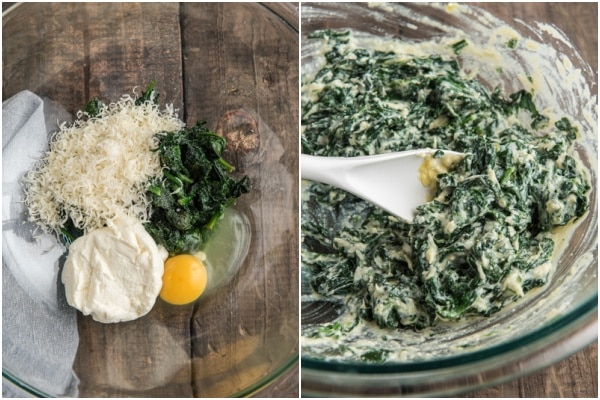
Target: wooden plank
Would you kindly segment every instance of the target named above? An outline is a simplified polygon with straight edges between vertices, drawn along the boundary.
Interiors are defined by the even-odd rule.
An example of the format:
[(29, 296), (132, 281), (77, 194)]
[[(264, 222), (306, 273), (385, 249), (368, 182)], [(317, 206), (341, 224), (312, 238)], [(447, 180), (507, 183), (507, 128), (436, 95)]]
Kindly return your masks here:
[[(179, 31), (179, 8), (177, 4), (139, 3), (88, 3), (62, 6), (77, 11), (83, 18), (82, 28), (85, 51), (85, 73), (87, 81), (86, 97), (97, 96), (106, 101), (116, 101), (125, 93), (132, 94), (133, 88), (138, 86), (138, 94), (154, 78), (157, 82), (157, 89), (161, 94), (162, 102), (174, 103), (177, 108), (182, 108), (181, 59), (181, 47)], [(185, 397), (191, 395), (189, 341), (189, 320), (192, 306), (177, 308), (166, 306), (160, 300), (147, 316), (131, 322), (115, 324), (101, 324), (80, 315), (79, 321), (80, 343), (74, 368), (81, 380), (80, 395), (87, 397), (126, 396), (174, 396)]]
[[(20, 4), (3, 19), (3, 90), (2, 97), (3, 101), (23, 90), (29, 90), (41, 97), (46, 97), (63, 105), (69, 112), (73, 113), (82, 108), (85, 103), (84, 56), (83, 32), (79, 29), (83, 21), (81, 13), (71, 7), (64, 7), (56, 3), (37, 3), (35, 4)], [(58, 15), (73, 23), (65, 26), (47, 18), (47, 15)], [(22, 26), (36, 27), (33, 29), (22, 30)]]
[(189, 307), (181, 309), (170, 306), (159, 301), (148, 315), (134, 321), (115, 324), (100, 324), (87, 317), (79, 316), (79, 324), (80, 344), (74, 366), (75, 371), (80, 379), (79, 393), (81, 397), (192, 397), (192, 389), (190, 381), (189, 324)]
[[(240, 174), (248, 174), (254, 190), (238, 202), (239, 209), (251, 218), (253, 245), (259, 251), (252, 251), (231, 285), (197, 308), (193, 325), (194, 375), (196, 379), (196, 397), (211, 393), (215, 396), (230, 394), (262, 378), (261, 373), (293, 355), (285, 336), (297, 336), (298, 328), (298, 213), (298, 33), (265, 6), (254, 3), (240, 3), (204, 4), (201, 10), (194, 5), (185, 2), (182, 23), (184, 54), (186, 117), (189, 125), (200, 119), (207, 120), (209, 127), (228, 139), (227, 158), (233, 162)], [(224, 371), (216, 368), (213, 360), (218, 358), (221, 366), (235, 373), (228, 381), (218, 378)], [(210, 327), (203, 323), (205, 319), (212, 322)], [(280, 288), (274, 295), (271, 287)], [(287, 268), (286, 274), (281, 273), (281, 268)]]
[(179, 27), (179, 7), (177, 3), (90, 3), (81, 8), (86, 18), (84, 29), (86, 44), (89, 50), (89, 96), (99, 96), (115, 100), (125, 93), (130, 93), (136, 85), (142, 91), (151, 80), (156, 80), (161, 102), (174, 103), (175, 108), (179, 109), (183, 108), (182, 95), (181, 46)]
[(597, 342), (575, 355), (550, 367), (516, 380), (499, 385), (466, 394), (461, 397), (476, 398), (515, 398), (520, 397), (543, 398), (598, 398), (598, 376), (597, 371), (598, 361), (597, 354), (598, 349)]

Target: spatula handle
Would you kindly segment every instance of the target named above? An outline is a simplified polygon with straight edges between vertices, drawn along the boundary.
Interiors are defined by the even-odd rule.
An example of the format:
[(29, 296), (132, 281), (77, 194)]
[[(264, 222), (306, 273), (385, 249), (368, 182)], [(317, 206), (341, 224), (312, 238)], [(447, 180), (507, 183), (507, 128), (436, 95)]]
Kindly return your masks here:
[(339, 157), (324, 157), (301, 154), (301, 178), (328, 184), (333, 185), (337, 187), (344, 188), (343, 182), (346, 171), (347, 161)]

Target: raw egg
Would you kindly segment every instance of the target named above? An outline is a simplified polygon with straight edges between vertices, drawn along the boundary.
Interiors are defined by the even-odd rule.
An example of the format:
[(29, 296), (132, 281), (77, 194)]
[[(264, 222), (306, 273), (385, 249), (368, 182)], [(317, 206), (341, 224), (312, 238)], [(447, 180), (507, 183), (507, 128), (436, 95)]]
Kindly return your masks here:
[(205, 289), (207, 284), (207, 272), (205, 267), (199, 259), (191, 255), (182, 254), (168, 258), (165, 262), (162, 288), (160, 292), (160, 297), (168, 303), (176, 305), (182, 305), (190, 303), (198, 299)]

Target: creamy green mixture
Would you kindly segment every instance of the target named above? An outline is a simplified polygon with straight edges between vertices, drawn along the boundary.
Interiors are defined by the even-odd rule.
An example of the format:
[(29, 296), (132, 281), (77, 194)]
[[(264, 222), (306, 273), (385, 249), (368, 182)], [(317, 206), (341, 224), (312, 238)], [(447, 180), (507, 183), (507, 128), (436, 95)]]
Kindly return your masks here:
[[(309, 40), (323, 40), (325, 62), (320, 69), (302, 80), (302, 153), (324, 156), (358, 156), (421, 148), (446, 149), (465, 153), (466, 157), (448, 172), (438, 175), (436, 198), (418, 208), (413, 223), (409, 224), (348, 193), (320, 183), (305, 182), (303, 189), (302, 218), (302, 263), (311, 270), (311, 286), (316, 293), (334, 302), (343, 302), (348, 314), (336, 322), (303, 326), (303, 337), (338, 336), (350, 331), (361, 321), (373, 321), (383, 329), (422, 329), (442, 321), (455, 321), (470, 316), (488, 316), (520, 298), (531, 289), (545, 284), (552, 270), (551, 259), (555, 246), (551, 229), (581, 217), (588, 208), (589, 179), (571, 153), (571, 147), (579, 133), (567, 117), (552, 120), (536, 108), (532, 93), (523, 90), (507, 95), (468, 76), (460, 70), (459, 55), (468, 42), (460, 40), (453, 44), (454, 56), (415, 56), (354, 46), (350, 32), (321, 31), (313, 34)], [(381, 362), (386, 356), (375, 352), (364, 360)]]

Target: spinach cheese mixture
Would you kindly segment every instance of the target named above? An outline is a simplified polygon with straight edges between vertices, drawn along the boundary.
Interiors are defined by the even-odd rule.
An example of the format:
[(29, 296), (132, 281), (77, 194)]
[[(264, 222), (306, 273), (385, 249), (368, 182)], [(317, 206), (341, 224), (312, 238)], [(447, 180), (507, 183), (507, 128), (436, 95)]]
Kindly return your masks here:
[(416, 56), (356, 46), (350, 32), (318, 31), (308, 38), (322, 41), (324, 60), (316, 72), (302, 80), (302, 152), (313, 155), (349, 157), (423, 148), (450, 150), (467, 154), (449, 172), (439, 174), (434, 199), (418, 208), (413, 223), (407, 223), (348, 193), (321, 183), (303, 181), (302, 216), (302, 263), (311, 270), (311, 286), (317, 295), (344, 302), (353, 323), (334, 323), (303, 331), (305, 336), (331, 335), (332, 329), (350, 330), (360, 320), (373, 321), (381, 328), (397, 329), (402, 328), (423, 329), (441, 321), (455, 321), (468, 316), (489, 316), (525, 295), (531, 289), (545, 284), (552, 270), (551, 259), (555, 246), (552, 229), (580, 218), (588, 208), (589, 177), (570, 152), (579, 131), (567, 117), (552, 118), (538, 111), (531, 92), (520, 90), (508, 95), (491, 88), (460, 70), (459, 56), (467, 41), (457, 41), (447, 56), (436, 55)]

